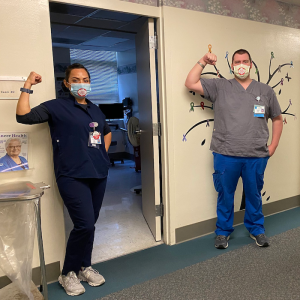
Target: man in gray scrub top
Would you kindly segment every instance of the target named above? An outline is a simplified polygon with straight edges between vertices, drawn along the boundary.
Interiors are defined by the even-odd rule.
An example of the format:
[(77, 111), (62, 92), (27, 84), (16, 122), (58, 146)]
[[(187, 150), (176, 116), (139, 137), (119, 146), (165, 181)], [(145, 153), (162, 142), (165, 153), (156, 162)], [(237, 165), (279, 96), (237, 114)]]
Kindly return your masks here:
[[(207, 64), (215, 65), (217, 61), (216, 55), (212, 53), (205, 54), (192, 69), (188, 75), (185, 83), (186, 87), (202, 95), (214, 104), (214, 126), (211, 144), (210, 148), (214, 156), (214, 170), (213, 179), (215, 188), (218, 193), (217, 208), (217, 215), (215, 247), (219, 249), (227, 248), (230, 235), (233, 231), (234, 205), (234, 195), (239, 178), (242, 177), (246, 205), (244, 223), (250, 234), (258, 246), (263, 247), (269, 246), (269, 241), (265, 234), (264, 221), (262, 210), (262, 204), (261, 191), (264, 183), (263, 178), (268, 159), (273, 155), (278, 145), (283, 126), (280, 106), (273, 90), (270, 86), (256, 81), (250, 78), (250, 71), (252, 67), (252, 60), (248, 51), (240, 49), (233, 54), (231, 67), (234, 73), (234, 79), (229, 80), (220, 78), (208, 79), (200, 78), (203, 70)], [(268, 146), (269, 131), (267, 124), (269, 117), (272, 121), (272, 143)]]

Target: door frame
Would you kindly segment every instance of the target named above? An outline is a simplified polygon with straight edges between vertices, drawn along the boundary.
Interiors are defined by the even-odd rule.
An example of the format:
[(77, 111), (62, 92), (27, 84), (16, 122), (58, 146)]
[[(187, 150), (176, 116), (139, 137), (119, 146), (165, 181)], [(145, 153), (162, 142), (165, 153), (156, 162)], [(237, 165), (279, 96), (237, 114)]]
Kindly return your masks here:
[[(162, 16), (163, 12), (163, 7), (159, 7), (133, 3), (117, 0), (47, 0), (50, 2), (82, 6), (115, 11), (134, 14), (155, 19), (156, 23), (158, 47), (157, 52), (158, 70), (157, 68), (158, 78), (159, 100), (159, 117), (161, 125), (161, 130), (162, 134), (160, 138), (160, 143), (161, 147), (160, 151), (161, 155), (161, 183), (162, 203), (164, 207), (164, 215), (162, 219), (163, 233), (163, 240), (165, 244), (170, 245), (175, 243), (171, 239), (171, 235), (170, 228), (172, 228), (170, 221), (171, 220), (170, 216), (169, 179), (169, 166), (168, 143), (167, 145), (168, 138), (167, 123), (166, 102), (166, 90), (165, 67), (164, 35), (164, 25)], [(51, 31), (49, 33), (51, 36)]]

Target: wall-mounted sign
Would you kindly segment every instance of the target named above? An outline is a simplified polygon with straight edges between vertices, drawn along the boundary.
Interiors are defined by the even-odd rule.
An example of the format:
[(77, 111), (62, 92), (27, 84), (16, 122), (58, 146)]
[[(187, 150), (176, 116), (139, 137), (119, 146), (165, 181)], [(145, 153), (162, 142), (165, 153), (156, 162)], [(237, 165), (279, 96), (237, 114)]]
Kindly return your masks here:
[(23, 87), (23, 83), (26, 81), (27, 77), (21, 76), (0, 76), (0, 99), (4, 100), (8, 100), (19, 99), (20, 93), (20, 88)]
[(24, 170), (29, 169), (28, 160), (28, 132), (0, 132), (0, 173), (4, 172)]

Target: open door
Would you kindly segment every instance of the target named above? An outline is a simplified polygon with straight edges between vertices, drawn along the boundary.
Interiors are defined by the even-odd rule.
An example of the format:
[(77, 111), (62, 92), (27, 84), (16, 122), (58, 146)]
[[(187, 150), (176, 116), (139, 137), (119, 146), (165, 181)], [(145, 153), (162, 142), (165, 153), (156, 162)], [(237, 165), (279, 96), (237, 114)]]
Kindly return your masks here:
[(140, 120), (139, 125), (141, 132), (140, 139), (141, 161), (142, 193), (142, 206), (143, 214), (156, 241), (161, 241), (161, 218), (162, 214), (160, 192), (159, 138), (158, 110), (155, 55), (155, 49), (150, 41), (154, 36), (154, 20), (149, 18), (145, 23), (136, 36), (136, 55), (138, 95), (139, 114)]

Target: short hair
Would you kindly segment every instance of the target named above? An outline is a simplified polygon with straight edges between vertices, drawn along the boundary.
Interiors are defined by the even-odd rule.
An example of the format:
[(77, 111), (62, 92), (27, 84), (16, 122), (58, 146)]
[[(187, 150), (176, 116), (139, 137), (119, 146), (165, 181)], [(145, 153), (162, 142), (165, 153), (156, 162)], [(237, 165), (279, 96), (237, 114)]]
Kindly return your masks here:
[(234, 59), (235, 54), (243, 54), (247, 53), (249, 57), (251, 63), (252, 61), (252, 59), (250, 54), (247, 50), (243, 49), (238, 49), (240, 50), (235, 51), (232, 57), (232, 64)]
[[(65, 82), (68, 82), (70, 75), (71, 71), (74, 69), (84, 69), (87, 73), (89, 77), (90, 80), (91, 78), (90, 74), (86, 67), (81, 64), (77, 63), (75, 63), (73, 64), (68, 66), (65, 72), (65, 78), (63, 78), (67, 81)], [(63, 91), (67, 92), (70, 90), (65, 87), (64, 82), (63, 81), (61, 85), (63, 90)]]
[(14, 137), (13, 138), (9, 138), (6, 142), (5, 145), (5, 149), (7, 149), (10, 143), (10, 142), (15, 140), (19, 141), (22, 146), (22, 142), (20, 138)]

